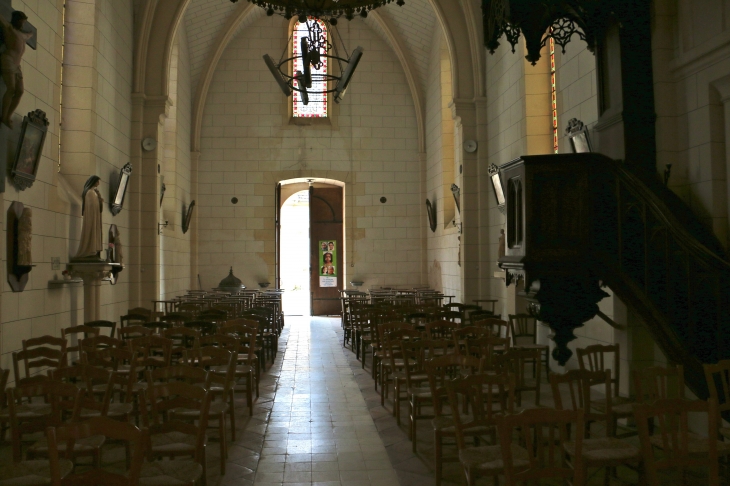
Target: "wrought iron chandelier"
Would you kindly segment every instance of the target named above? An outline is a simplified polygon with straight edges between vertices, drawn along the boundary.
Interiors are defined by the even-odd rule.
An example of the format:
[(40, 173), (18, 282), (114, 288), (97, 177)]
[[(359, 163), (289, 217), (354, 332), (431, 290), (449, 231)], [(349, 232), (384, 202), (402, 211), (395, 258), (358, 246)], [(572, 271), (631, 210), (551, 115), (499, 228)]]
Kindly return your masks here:
[[(294, 30), (279, 61), (275, 62), (267, 53), (263, 58), (282, 91), (286, 96), (290, 96), (294, 90), (301, 94), (303, 104), (309, 104), (309, 90), (315, 84), (327, 86), (321, 93), (334, 93), (334, 99), (337, 104), (342, 100), (354, 72), (363, 54), (362, 46), (355, 48), (352, 53), (348, 54), (343, 41), (336, 27), (336, 19), (325, 20), (312, 17), (300, 17), (300, 22), (307, 26), (307, 35), (296, 39)], [(329, 66), (336, 64), (339, 68), (340, 76), (335, 75), (329, 69), (324, 72), (318, 72), (322, 67), (325, 60)], [(302, 70), (290, 73), (290, 65), (296, 59), (301, 59)], [(338, 40), (346, 57), (342, 57), (337, 46)], [(286, 53), (290, 48), (290, 44), (295, 55), (288, 57)], [(330, 37), (324, 36), (324, 25)], [(297, 47), (302, 54), (296, 55)]]
[(504, 34), (514, 51), (520, 36), (524, 34), (527, 51), (526, 59), (534, 65), (540, 58), (540, 51), (546, 44), (550, 38), (565, 51), (565, 47), (576, 33), (586, 43), (589, 50), (594, 53), (597, 40), (614, 14), (616, 3), (612, 0), (482, 0), (482, 11), (484, 24), (485, 44), (492, 55), (500, 44), (499, 40)]
[[(305, 18), (312, 17), (319, 19), (328, 19), (335, 26), (339, 17), (344, 16), (347, 20), (352, 20), (356, 14), (364, 18), (367, 17), (369, 11), (387, 4), (394, 3), (400, 6), (405, 5), (405, 0), (247, 0), (255, 5), (264, 8), (269, 16), (276, 14), (281, 15), (288, 19), (295, 17)], [(233, 4), (239, 0), (231, 0)]]

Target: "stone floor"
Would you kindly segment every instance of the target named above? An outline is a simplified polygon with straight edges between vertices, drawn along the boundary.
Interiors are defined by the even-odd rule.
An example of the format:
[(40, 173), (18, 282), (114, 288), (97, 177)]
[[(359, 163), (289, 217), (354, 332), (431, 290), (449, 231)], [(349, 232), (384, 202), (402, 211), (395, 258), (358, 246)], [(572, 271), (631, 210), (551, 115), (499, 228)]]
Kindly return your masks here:
[[(255, 402), (253, 415), (249, 416), (244, 397), (237, 397), (236, 440), (230, 442), (225, 476), (220, 476), (220, 458), (215, 426), (210, 429), (210, 440), (207, 448), (208, 486), (268, 485), (425, 486), (434, 484), (432, 431), (429, 419), (418, 422), (417, 454), (413, 452), (407, 433), (407, 406), (402, 407), (403, 422), (398, 426), (392, 415), (392, 402), (388, 400), (385, 407), (380, 406), (380, 396), (375, 390), (369, 367), (363, 370), (354, 353), (343, 347), (339, 318), (286, 317), (286, 326), (279, 340), (279, 352), (274, 362), (262, 375), (259, 399)], [(446, 463), (442, 485), (447, 486), (466, 484), (458, 463)], [(619, 479), (611, 478), (611, 484), (639, 484), (638, 473), (627, 468), (618, 468)], [(105, 465), (123, 465), (122, 447), (112, 446), (104, 452)], [(6, 441), (0, 445), (0, 463), (11, 460), (10, 444)], [(707, 485), (706, 477), (688, 474), (686, 485)], [(552, 396), (545, 381), (541, 395), (542, 405), (552, 405)], [(603, 484), (603, 472), (592, 477), (590, 484)], [(455, 455), (456, 448), (446, 446), (443, 453)], [(595, 426), (593, 436), (600, 436), (603, 432)], [(492, 484), (491, 479), (481, 479), (478, 484)]]

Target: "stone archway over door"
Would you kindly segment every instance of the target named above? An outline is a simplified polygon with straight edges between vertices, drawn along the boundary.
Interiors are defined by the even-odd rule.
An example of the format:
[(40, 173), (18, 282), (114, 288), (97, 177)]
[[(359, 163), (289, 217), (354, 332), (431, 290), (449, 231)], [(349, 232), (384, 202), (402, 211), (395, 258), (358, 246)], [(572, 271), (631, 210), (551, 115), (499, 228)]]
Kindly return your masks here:
[[(339, 314), (341, 310), (340, 297), (340, 292), (344, 287), (343, 283), (344, 277), (344, 226), (343, 187), (328, 185), (324, 187), (310, 186), (309, 193), (310, 228), (310, 288), (312, 297), (311, 308), (311, 315), (332, 315)], [(333, 270), (323, 271), (320, 256), (328, 253), (333, 254)], [(327, 246), (326, 251), (322, 246), (322, 242), (326, 242)], [(325, 257), (321, 260), (327, 265)]]

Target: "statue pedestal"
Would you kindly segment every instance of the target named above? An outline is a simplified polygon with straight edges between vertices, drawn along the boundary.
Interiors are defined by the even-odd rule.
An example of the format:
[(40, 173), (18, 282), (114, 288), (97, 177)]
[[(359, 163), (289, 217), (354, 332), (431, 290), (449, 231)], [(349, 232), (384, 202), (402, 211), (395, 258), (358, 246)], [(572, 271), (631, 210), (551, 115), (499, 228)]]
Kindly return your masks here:
[(113, 270), (122, 268), (122, 264), (99, 261), (101, 262), (72, 262), (67, 265), (67, 269), (74, 278), (79, 277), (83, 280), (84, 288), (84, 322), (96, 321), (100, 319), (100, 289), (102, 280), (109, 278)]

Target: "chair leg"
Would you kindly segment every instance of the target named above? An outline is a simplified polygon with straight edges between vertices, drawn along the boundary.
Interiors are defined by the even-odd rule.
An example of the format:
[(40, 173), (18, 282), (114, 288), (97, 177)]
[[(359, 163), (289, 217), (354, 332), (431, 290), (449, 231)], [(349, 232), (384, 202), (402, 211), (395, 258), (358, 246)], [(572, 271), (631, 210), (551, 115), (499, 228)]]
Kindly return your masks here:
[(435, 478), (436, 486), (440, 486), (441, 482), (442, 470), (442, 439), (440, 431), (434, 429), (434, 444), (435, 474)]
[(232, 436), (232, 441), (236, 441), (235, 412), (234, 392), (232, 386), (229, 393), (229, 413), (231, 426)]
[(220, 459), (220, 463), (221, 475), (225, 475), (227, 454), (226, 440), (225, 425), (225, 414), (221, 413), (218, 418), (219, 422), (219, 429), (220, 451), (221, 458)]
[(409, 400), (410, 426), (411, 432), (412, 448), (412, 452), (416, 453), (417, 449), (417, 422), (416, 424), (417, 403), (415, 397), (411, 400)]

